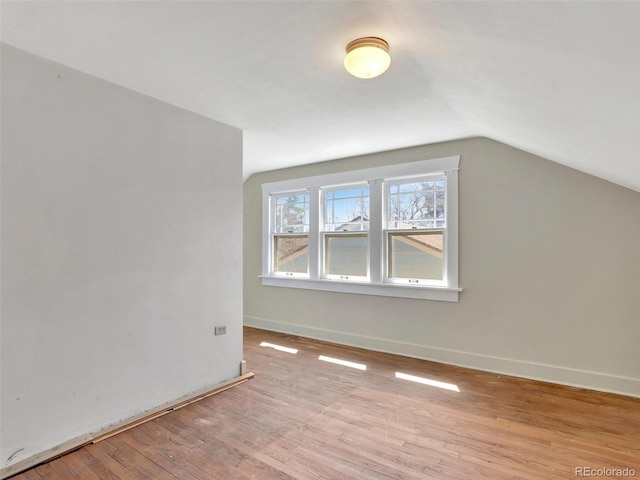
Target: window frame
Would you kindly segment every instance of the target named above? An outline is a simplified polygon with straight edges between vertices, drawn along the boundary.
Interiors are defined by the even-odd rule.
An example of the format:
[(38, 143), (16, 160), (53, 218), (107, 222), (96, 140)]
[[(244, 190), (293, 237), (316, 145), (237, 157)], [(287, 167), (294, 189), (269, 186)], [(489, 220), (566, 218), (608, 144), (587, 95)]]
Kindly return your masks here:
[[(262, 271), (260, 276), (264, 286), (286, 287), (347, 293), (457, 302), (462, 289), (458, 284), (458, 172), (460, 156), (446, 157), (337, 173), (279, 181), (262, 184)], [(384, 188), (386, 182), (410, 180), (414, 177), (418, 180), (441, 173), (446, 178), (445, 205), (446, 226), (443, 241), (443, 281), (411, 283), (388, 278), (388, 231), (401, 231), (388, 229), (387, 215), (388, 188)], [(324, 237), (326, 225), (323, 211), (325, 200), (322, 190), (361, 185), (369, 183), (369, 206), (370, 212), (368, 236), (369, 272), (368, 278), (359, 277), (351, 279), (327, 278), (324, 274)], [(273, 242), (271, 196), (304, 191), (309, 193), (308, 276), (285, 276), (273, 273)], [(417, 229), (417, 231), (442, 230), (441, 226), (433, 229)]]

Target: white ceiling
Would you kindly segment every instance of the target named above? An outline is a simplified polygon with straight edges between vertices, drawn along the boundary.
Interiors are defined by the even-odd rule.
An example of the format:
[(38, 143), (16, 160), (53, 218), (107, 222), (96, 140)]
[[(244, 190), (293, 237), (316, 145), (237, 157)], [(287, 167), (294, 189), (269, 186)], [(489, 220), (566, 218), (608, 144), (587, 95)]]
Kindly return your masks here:
[[(185, 1), (163, 2), (43, 1), (2, 1), (1, 38), (6, 43), (244, 130), (244, 178), (260, 171), (421, 144), (483, 135), (640, 191), (640, 1), (619, 2), (359, 1), (299, 1)], [(389, 41), (393, 64), (383, 77), (361, 81), (348, 75), (342, 66), (345, 44), (359, 36), (380, 36)]]

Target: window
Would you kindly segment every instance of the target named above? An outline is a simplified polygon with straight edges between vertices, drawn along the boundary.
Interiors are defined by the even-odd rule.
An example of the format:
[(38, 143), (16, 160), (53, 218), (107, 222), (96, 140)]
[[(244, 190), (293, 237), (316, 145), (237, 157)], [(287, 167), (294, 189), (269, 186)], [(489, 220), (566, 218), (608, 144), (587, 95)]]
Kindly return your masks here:
[(385, 188), (387, 205), (386, 228), (385, 232), (387, 267), (387, 279), (392, 282), (416, 284), (439, 284), (444, 281), (445, 274), (444, 255), (444, 239), (446, 231), (446, 212), (445, 208), (446, 176), (441, 175), (392, 181), (387, 183)]
[(273, 211), (271, 217), (274, 223), (271, 229), (272, 233), (273, 259), (273, 275), (283, 274), (291, 276), (308, 274), (308, 243), (309, 221), (309, 194), (305, 192), (292, 192), (286, 194), (274, 195), (272, 199)]
[(324, 219), (323, 223), (324, 227), (322, 233), (323, 277), (330, 279), (351, 280), (366, 280), (368, 276), (368, 258), (369, 202), (369, 185), (365, 184), (322, 189)]
[(457, 177), (459, 156), (263, 184), (263, 256), (262, 281), (263, 285), (402, 297), (456, 301), (461, 290), (458, 286)]

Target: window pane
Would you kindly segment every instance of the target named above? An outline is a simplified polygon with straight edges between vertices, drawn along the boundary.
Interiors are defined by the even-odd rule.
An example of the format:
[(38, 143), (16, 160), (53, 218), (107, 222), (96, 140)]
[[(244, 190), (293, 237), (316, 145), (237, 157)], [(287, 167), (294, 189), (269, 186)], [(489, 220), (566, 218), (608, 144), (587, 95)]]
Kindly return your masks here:
[(421, 280), (443, 280), (443, 231), (432, 231), (417, 233), (389, 233), (389, 278)]
[(441, 191), (436, 191), (436, 218), (439, 219), (444, 219), (445, 213), (445, 193), (442, 189)]
[(280, 233), (309, 232), (309, 195), (304, 192), (298, 193), (284, 194), (275, 196), (273, 201), (274, 209), (275, 233)]
[(387, 228), (392, 229), (427, 228), (434, 228), (438, 219), (437, 227), (445, 227), (445, 179), (436, 179), (438, 180), (418, 181), (394, 182), (389, 184), (387, 216), (388, 221)]
[(328, 231), (359, 231), (368, 230), (369, 226), (369, 186), (364, 187), (349, 187), (337, 189), (330, 189), (325, 192), (325, 229)]
[(336, 234), (334, 235), (325, 235), (325, 274), (332, 275), (355, 276), (366, 277), (368, 260), (367, 255), (367, 248), (368, 238), (367, 234)]
[(308, 235), (288, 235), (284, 236), (274, 236), (274, 271), (282, 273), (300, 273), (304, 274), (308, 273)]

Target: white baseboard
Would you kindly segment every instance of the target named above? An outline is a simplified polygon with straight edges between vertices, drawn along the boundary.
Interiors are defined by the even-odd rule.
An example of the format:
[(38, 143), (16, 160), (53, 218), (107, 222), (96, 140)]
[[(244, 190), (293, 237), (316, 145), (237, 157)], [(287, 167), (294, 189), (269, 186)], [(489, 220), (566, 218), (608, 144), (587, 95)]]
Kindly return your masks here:
[(254, 317), (244, 317), (244, 324), (251, 327), (294, 335), (372, 350), (474, 369), (512, 376), (611, 393), (640, 398), (640, 379), (612, 375), (569, 368), (490, 356), (402, 342), (327, 330)]

